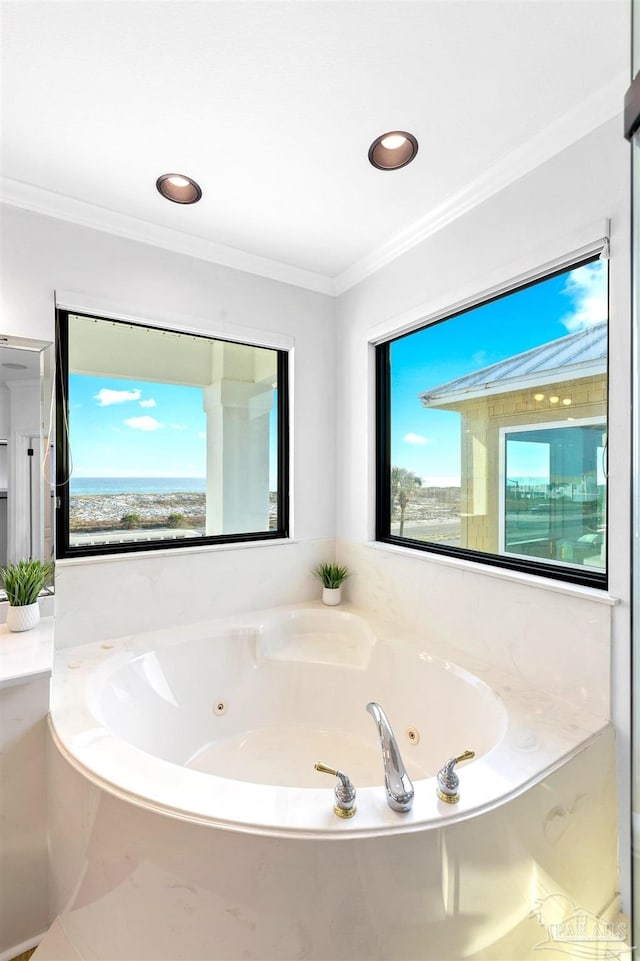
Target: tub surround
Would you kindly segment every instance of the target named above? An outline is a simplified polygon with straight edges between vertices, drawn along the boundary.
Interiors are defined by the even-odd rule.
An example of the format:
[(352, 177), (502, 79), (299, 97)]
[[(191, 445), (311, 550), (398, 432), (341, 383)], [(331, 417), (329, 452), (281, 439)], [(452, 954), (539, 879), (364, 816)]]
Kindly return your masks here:
[(252, 609), (256, 610), (319, 597), (321, 587), (312, 572), (321, 560), (335, 552), (335, 539), (326, 537), (308, 540), (285, 540), (189, 549), (171, 549), (113, 557), (101, 556), (79, 560), (64, 560), (57, 563), (59, 575), (56, 590), (56, 650), (83, 644), (90, 638), (95, 641), (168, 627), (180, 630), (182, 625)]
[[(35, 956), (38, 961), (55, 961), (64, 943), (65, 957), (202, 961), (386, 958), (392, 961), (444, 961), (458, 958), (527, 961), (549, 940), (548, 920), (561, 905), (564, 917), (577, 910), (601, 919), (617, 914), (615, 774), (613, 731), (607, 719), (476, 660), (471, 675), (463, 653), (449, 661), (450, 649), (440, 640), (402, 633), (389, 620), (362, 616), (352, 603), (330, 612), (319, 601), (187, 625), (178, 635), (173, 628), (63, 649), (56, 654), (48, 756), (52, 911), (58, 917)], [(424, 690), (427, 700), (435, 695), (427, 680), (433, 669), (451, 698), (451, 713), (421, 732), (421, 744), (438, 743), (459, 709), (472, 722), (472, 732), (459, 749), (474, 748), (475, 731), (481, 757), (460, 766), (461, 801), (451, 806), (436, 799), (434, 776), (415, 779), (415, 803), (410, 813), (396, 813), (387, 806), (377, 734), (362, 702), (361, 719), (379, 763), (378, 773), (357, 783), (357, 814), (347, 821), (334, 816), (332, 781), (322, 776), (318, 787), (250, 783), (188, 769), (148, 752), (167, 748), (163, 741), (187, 736), (188, 723), (173, 723), (194, 673), (211, 685), (208, 729), (230, 717), (242, 689), (224, 702), (225, 673), (245, 676), (247, 706), (264, 685), (251, 688), (251, 678), (261, 671), (315, 670), (334, 681), (325, 703), (336, 708), (336, 697), (352, 697), (384, 651), (398, 657), (396, 671), (382, 658), (388, 684), (398, 675), (408, 703)], [(295, 710), (295, 689), (262, 691), (277, 709)], [(139, 746), (125, 742), (120, 729), (138, 704), (144, 723), (133, 732)], [(225, 659), (216, 672), (203, 653), (223, 643)], [(474, 705), (494, 718), (482, 743)], [(401, 720), (395, 726), (407, 768), (412, 762)], [(328, 638), (327, 615), (338, 618), (337, 643)], [(281, 764), (281, 753), (271, 743), (270, 765)], [(414, 668), (411, 677), (400, 671), (405, 654)], [(189, 648), (199, 656), (196, 670), (187, 663)], [(148, 717), (154, 698), (162, 714)], [(340, 766), (339, 757), (316, 758)], [(392, 724), (399, 706), (388, 707)]]
[[(386, 807), (380, 760), (378, 786), (365, 786), (358, 789), (358, 815), (346, 823), (333, 816), (329, 785), (319, 782), (317, 787), (253, 783), (182, 767), (130, 743), (114, 719), (118, 696), (126, 713), (128, 701), (146, 697), (144, 685), (136, 693), (122, 673), (132, 661), (151, 651), (152, 661), (136, 661), (139, 672), (164, 700), (174, 695), (163, 673), (162, 660), (177, 644), (214, 646), (231, 637), (235, 670), (254, 672), (264, 657), (287, 661), (291, 647), (284, 630), (276, 646), (273, 623), (288, 613), (272, 609), (185, 627), (178, 636), (173, 628), (65, 649), (56, 654), (51, 716), (51, 736), (65, 758), (99, 786), (135, 804), (237, 831), (282, 837), (368, 837), (417, 831), (431, 825), (442, 825), (486, 811), (515, 797), (580, 751), (608, 727), (607, 719), (508, 674), (456, 650), (456, 662), (450, 661), (451, 649), (441, 641), (432, 641), (424, 634), (403, 634), (395, 625), (378, 618), (359, 619), (357, 610), (349, 603), (334, 613), (313, 601), (287, 610), (352, 617), (361, 632), (354, 643), (335, 647), (334, 657), (346, 673), (338, 698), (350, 697), (349, 672), (361, 673), (372, 650), (413, 653), (414, 674), (425, 660), (450, 676), (461, 668), (461, 685), (444, 708), (438, 725), (446, 732), (448, 714), (465, 713), (465, 687), (484, 698), (482, 711), (495, 714), (495, 733), (487, 744), (462, 743), (441, 748), (439, 762), (429, 760), (431, 776), (417, 780), (413, 811), (400, 815)], [(449, 757), (469, 747), (483, 755), (461, 769), (461, 801), (453, 807), (438, 800), (435, 789), (435, 771)], [(292, 663), (313, 662), (316, 653), (304, 648), (293, 653)], [(214, 670), (210, 666), (212, 703), (222, 695)], [(106, 703), (101, 691), (113, 679), (112, 703)], [(291, 724), (297, 723), (294, 691), (289, 691), (292, 707)], [(369, 721), (364, 712), (368, 696), (362, 691), (362, 726)], [(341, 758), (323, 757), (317, 759), (341, 767)], [(437, 739), (437, 731), (423, 730), (422, 739)], [(335, 689), (326, 693), (328, 704), (336, 695)], [(412, 746), (403, 749), (408, 764)], [(389, 660), (382, 660), (386, 670), (392, 670)], [(407, 687), (417, 682), (408, 676)], [(469, 729), (478, 730), (477, 719)]]
[(509, 683), (524, 689), (537, 687), (543, 703), (548, 695), (600, 717), (611, 718), (611, 666), (615, 615), (624, 605), (605, 592), (564, 586), (560, 591), (551, 579), (493, 571), (483, 565), (446, 559), (423, 552), (401, 550), (378, 544), (361, 544), (340, 540), (336, 550), (340, 561), (356, 572), (348, 583), (348, 597), (358, 608), (392, 621), (401, 631), (428, 637), (430, 650), (447, 652), (451, 658), (483, 678), (483, 670), (492, 667), (512, 679)]
[[(50, 753), (52, 857), (55, 869), (52, 885), (52, 907), (59, 914), (50, 948), (47, 934), (34, 961), (107, 958), (111, 961), (240, 961), (332, 961), (369, 958), (390, 961), (447, 961), (461, 958), (486, 961), (532, 961), (550, 941), (545, 920), (565, 917), (572, 907), (602, 918), (616, 912), (615, 787), (611, 730), (558, 770), (512, 801), (480, 816), (432, 830), (351, 841), (263, 837), (213, 829), (136, 807), (91, 784), (54, 749)], [(62, 940), (65, 953), (55, 953)], [(77, 813), (70, 825), (69, 809)]]

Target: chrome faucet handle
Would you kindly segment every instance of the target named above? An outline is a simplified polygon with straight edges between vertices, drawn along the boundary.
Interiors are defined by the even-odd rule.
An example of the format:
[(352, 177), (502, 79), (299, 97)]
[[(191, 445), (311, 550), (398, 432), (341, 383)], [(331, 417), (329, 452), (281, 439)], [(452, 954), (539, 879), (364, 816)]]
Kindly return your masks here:
[(459, 779), (454, 770), (455, 765), (460, 762), (472, 759), (475, 755), (475, 752), (467, 750), (460, 755), (449, 759), (437, 775), (437, 796), (442, 800), (448, 803), (455, 803), (459, 801)]
[(349, 818), (355, 815), (356, 811), (356, 791), (348, 776), (341, 771), (327, 766), (319, 762), (315, 762), (314, 767), (317, 771), (335, 776), (339, 779), (334, 790), (335, 799), (334, 812), (337, 816), (344, 818)]

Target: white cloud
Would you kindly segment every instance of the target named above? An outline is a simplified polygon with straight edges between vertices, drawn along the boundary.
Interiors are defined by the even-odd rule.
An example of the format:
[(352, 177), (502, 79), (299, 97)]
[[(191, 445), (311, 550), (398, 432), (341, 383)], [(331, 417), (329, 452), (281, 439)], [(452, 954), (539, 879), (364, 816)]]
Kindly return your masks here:
[(198, 432), (198, 438), (202, 439), (206, 439), (206, 432)]
[(178, 430), (185, 430), (187, 429), (187, 425), (183, 424), (172, 423), (169, 425), (171, 429)]
[(569, 332), (575, 332), (588, 328), (606, 320), (608, 316), (607, 279), (606, 261), (597, 261), (593, 263), (571, 271), (568, 276), (563, 292), (573, 300), (573, 308), (571, 313), (562, 318), (561, 322)]
[(486, 350), (482, 349), (474, 353), (471, 358), (473, 362), (477, 367), (482, 367), (487, 365), (488, 352)]
[(94, 397), (98, 402), (98, 406), (105, 406), (132, 401), (139, 400), (141, 396), (141, 389), (127, 390), (117, 390), (102, 388)]
[(426, 444), (430, 442), (429, 438), (425, 437), (425, 436), (410, 432), (406, 434), (403, 438), (404, 442), (411, 444), (418, 445), (422, 445)]
[(150, 416), (146, 415), (144, 416), (128, 418), (123, 422), (128, 426), (133, 429), (145, 431), (154, 431), (163, 427), (166, 426)]
[(150, 398), (140, 401), (140, 406), (144, 408), (153, 408), (157, 406), (155, 399)]

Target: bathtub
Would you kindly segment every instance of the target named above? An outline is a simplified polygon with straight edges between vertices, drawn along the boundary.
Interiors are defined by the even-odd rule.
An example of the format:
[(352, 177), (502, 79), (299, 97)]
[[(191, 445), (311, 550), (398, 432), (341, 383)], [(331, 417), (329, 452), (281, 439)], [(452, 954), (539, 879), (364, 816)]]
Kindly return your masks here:
[[(615, 900), (615, 785), (611, 728), (607, 722), (480, 668), (484, 677), (417, 638), (351, 610), (304, 605), (59, 651), (56, 658), (50, 721), (50, 825), (55, 912), (79, 958), (166, 959), (431, 958), (528, 958), (545, 933), (532, 913), (535, 900), (563, 893), (593, 913), (608, 911)], [(365, 708), (369, 701), (379, 701), (390, 720), (416, 794), (411, 812), (399, 813), (388, 807), (378, 730)], [(357, 790), (357, 815), (347, 820), (334, 815), (334, 778), (314, 770), (317, 761), (346, 772)], [(443, 802), (436, 793), (436, 774), (448, 759), (470, 748), (476, 757), (458, 767), (460, 799), (456, 805)], [(575, 843), (577, 830), (589, 838), (586, 858)], [(563, 841), (570, 826), (573, 842)]]

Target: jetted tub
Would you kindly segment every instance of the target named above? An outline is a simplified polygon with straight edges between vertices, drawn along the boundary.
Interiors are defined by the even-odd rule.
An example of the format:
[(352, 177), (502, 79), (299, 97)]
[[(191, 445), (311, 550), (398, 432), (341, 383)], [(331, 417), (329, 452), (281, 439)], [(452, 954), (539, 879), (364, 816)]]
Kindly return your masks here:
[[(371, 623), (354, 612), (307, 605), (229, 620), (65, 650), (56, 655), (51, 716), (51, 824), (54, 898), (70, 942), (80, 957), (203, 959), (256, 958), (469, 958), (508, 935), (505, 958), (529, 957), (531, 942), (521, 954), (514, 938), (531, 911), (531, 841), (549, 802), (584, 778), (593, 794), (594, 767), (601, 792), (612, 788), (603, 773), (612, 757), (610, 729), (604, 721), (564, 707), (502, 689), (502, 697), (482, 679), (433, 652), (416, 638), (401, 638), (391, 626)], [(388, 808), (377, 727), (365, 708), (369, 701), (379, 701), (389, 718), (416, 793), (412, 811), (402, 814)], [(568, 872), (595, 911), (615, 893), (615, 863), (599, 849), (604, 870), (585, 882), (585, 866), (574, 849), (555, 866), (558, 887)], [(357, 789), (357, 814), (347, 821), (333, 814), (333, 778), (313, 770), (317, 760), (346, 772)], [(447, 760), (471, 748), (476, 758), (458, 766), (461, 800), (453, 806), (437, 799), (435, 775)], [(615, 826), (615, 805), (574, 815), (595, 838)], [(68, 798), (75, 798), (83, 816), (70, 832)], [(460, 888), (463, 856), (470, 871), (464, 893)], [(486, 877), (498, 869), (498, 891), (487, 888)], [(460, 908), (467, 895), (473, 908), (466, 918)]]

